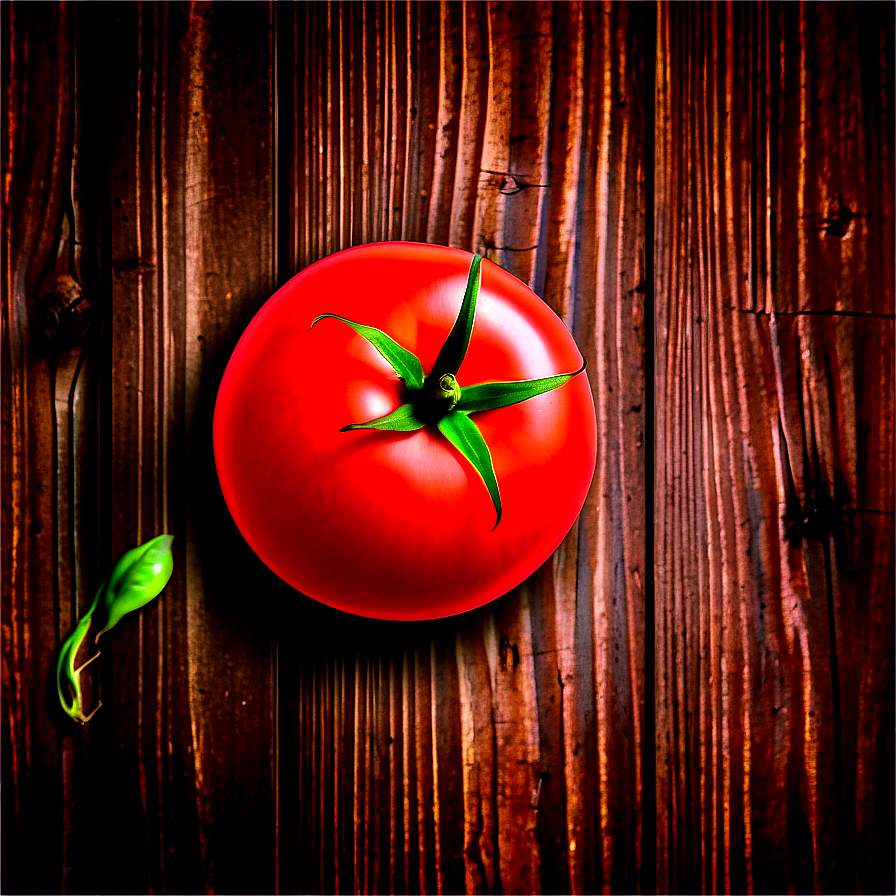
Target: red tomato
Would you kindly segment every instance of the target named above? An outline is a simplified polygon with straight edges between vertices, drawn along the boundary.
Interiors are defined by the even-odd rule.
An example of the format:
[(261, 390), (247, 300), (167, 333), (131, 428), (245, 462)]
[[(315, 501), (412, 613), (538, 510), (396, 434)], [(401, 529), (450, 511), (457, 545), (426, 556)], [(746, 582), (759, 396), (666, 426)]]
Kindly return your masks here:
[[(593, 476), (596, 452), (595, 406), (584, 372), (554, 390), (508, 407), (479, 412), (473, 416), (491, 452), (504, 512), (498, 526), (489, 493), (473, 467), (432, 424), (416, 432), (340, 431), (341, 427), (388, 414), (405, 401), (406, 386), (382, 355), (352, 328), (333, 318), (311, 324), (318, 315), (330, 313), (382, 330), (418, 357), (428, 375), (458, 314), (472, 258), (466, 251), (433, 245), (395, 242), (359, 246), (329, 256), (296, 275), (263, 306), (240, 339), (223, 377), (214, 414), (214, 451), (223, 495), (238, 527), (260, 559), (298, 591), (336, 608), (370, 617), (411, 620), (444, 617), (477, 607), (507, 592), (536, 570), (561, 543), (580, 511)], [(457, 374), (458, 384), (531, 379), (573, 372), (581, 367), (581, 354), (563, 323), (526, 285), (490, 261), (483, 261), (478, 305), (468, 350)]]

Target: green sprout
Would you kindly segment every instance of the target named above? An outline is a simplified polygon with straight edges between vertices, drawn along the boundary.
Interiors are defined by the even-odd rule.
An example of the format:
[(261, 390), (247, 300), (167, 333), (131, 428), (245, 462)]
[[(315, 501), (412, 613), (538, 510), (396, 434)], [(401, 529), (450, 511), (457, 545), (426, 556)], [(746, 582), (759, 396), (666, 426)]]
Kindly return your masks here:
[(97, 620), (102, 622), (102, 627), (94, 642), (98, 643), (100, 636), (114, 627), (124, 615), (149, 603), (163, 590), (172, 575), (173, 563), (171, 548), (173, 536), (163, 534), (125, 553), (115, 564), (110, 575), (101, 585), (90, 607), (61, 647), (57, 665), (57, 691), (61, 706), (69, 717), (83, 725), (87, 724), (101, 705), (101, 700), (89, 714), (85, 714), (80, 677), (81, 672), (100, 655), (100, 651), (78, 667), (74, 666), (77, 655), (97, 612), (104, 614)]

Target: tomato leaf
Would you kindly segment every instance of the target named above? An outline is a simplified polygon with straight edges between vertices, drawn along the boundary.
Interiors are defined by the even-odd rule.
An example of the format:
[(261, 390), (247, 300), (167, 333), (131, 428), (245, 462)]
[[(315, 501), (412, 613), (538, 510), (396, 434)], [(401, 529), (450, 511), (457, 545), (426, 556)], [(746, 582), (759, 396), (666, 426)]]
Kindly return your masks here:
[(410, 389), (417, 390), (423, 387), (424, 379), (422, 365), (417, 357), (379, 329), (354, 322), (334, 314), (327, 313), (317, 316), (312, 323), (312, 327), (319, 321), (325, 318), (335, 318), (351, 327), (371, 344), (389, 363)]
[(473, 256), (461, 309), (447, 338), (440, 351), (430, 376), (430, 380), (437, 381), (446, 373), (457, 374), (466, 353), (470, 340), (481, 282), (481, 267), (482, 257), (478, 255)]
[(389, 414), (364, 423), (352, 424), (343, 427), (339, 432), (345, 432), (364, 429), (374, 429), (378, 430), (411, 432), (423, 428), (427, 423), (417, 418), (414, 405), (408, 403), (401, 406)]
[(500, 523), (502, 512), (499, 488), (488, 447), (479, 429), (466, 413), (455, 409), (438, 421), (438, 428), (442, 433), (472, 465), (486, 486), (492, 499), (497, 515), (495, 527)]
[(161, 535), (125, 553), (114, 566), (104, 593), (105, 622), (101, 634), (110, 630), (124, 615), (145, 605), (161, 592), (171, 577), (173, 566), (171, 547), (173, 536)]
[(522, 402), (537, 395), (557, 389), (586, 368), (584, 364), (579, 370), (573, 373), (523, 381), (483, 383), (462, 388), (460, 399), (455, 409), (469, 413), (506, 407)]
[(91, 624), (92, 617), (105, 587), (105, 582), (97, 593), (91, 607), (62, 645), (57, 662), (57, 692), (61, 706), (68, 716), (81, 724), (86, 724), (94, 713), (85, 716), (83, 704), (83, 696), (80, 684), (80, 673), (83, 665), (76, 670), (74, 664), (78, 653)]

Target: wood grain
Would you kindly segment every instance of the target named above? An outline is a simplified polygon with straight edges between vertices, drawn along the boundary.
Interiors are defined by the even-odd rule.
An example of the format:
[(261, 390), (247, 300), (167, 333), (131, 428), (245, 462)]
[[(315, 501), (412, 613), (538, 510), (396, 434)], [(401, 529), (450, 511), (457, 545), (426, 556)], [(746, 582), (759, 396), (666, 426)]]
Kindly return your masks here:
[[(4, 266), (2, 317), (2, 889), (6, 892), (893, 892), (894, 472), (893, 8), (877, 4), (430, 2), (31, 4), (3, 4)], [(530, 284), (565, 321), (586, 356), (599, 426), (598, 468), (583, 514), (560, 548), (529, 580), (491, 605), (453, 619), (400, 625), (348, 616), (292, 592), (258, 561), (231, 522), (215, 478), (210, 428), (217, 385), (239, 335), (276, 286), (315, 260), (350, 245), (393, 238), (451, 244), (486, 255)], [(164, 530), (175, 535), (175, 576), (162, 596), (109, 635), (88, 684), (103, 706), (83, 737), (53, 706), (54, 652), (121, 551)]]
[[(446, 243), (485, 253), (534, 287), (570, 325), (588, 359), (601, 428), (600, 465), (585, 513), (554, 559), (527, 583), (493, 605), (454, 621), (393, 627), (339, 616), (299, 598), (294, 612), (312, 632), (313, 645), (281, 664), (282, 727), (292, 717), (292, 736), (281, 757), (281, 805), (300, 803), (302, 821), (289, 829), (295, 852), (282, 860), (282, 884), (289, 889), (378, 892), (588, 892), (639, 887), (640, 747), (643, 729), (644, 531), (644, 98), (641, 18), (621, 5), (512, 4), (311, 4), (296, 10), (293, 130), (291, 269), (356, 242), (394, 238)], [(403, 189), (394, 186), (393, 172), (406, 172)]]
[[(82, 288), (75, 282), (61, 222), (70, 229), (72, 218), (70, 204), (73, 76), (71, 54), (75, 28), (68, 6), (4, 8), (3, 25), (9, 51), (4, 64), (4, 219), (21, 223), (4, 229), (3, 382), (3, 747), (3, 881), (19, 880), (26, 869), (36, 889), (54, 893), (65, 886), (66, 835), (72, 824), (74, 741), (59, 736), (49, 700), (47, 675), (61, 634), (67, 631), (77, 610), (79, 578), (72, 564), (72, 539), (78, 514), (72, 493), (75, 443), (81, 435), (74, 412), (74, 401), (84, 395), (75, 388), (81, 353), (77, 313), (68, 314), (71, 299)], [(93, 543), (85, 526), (82, 563), (89, 566)], [(50, 843), (57, 861), (40, 860)]]
[[(7, 791), (17, 802), (11, 866), (3, 878), (37, 891), (251, 891), (276, 887), (276, 636), (265, 621), (234, 612), (247, 593), (281, 587), (259, 572), (226, 513), (214, 477), (210, 437), (216, 384), (236, 337), (274, 286), (271, 14), (268, 7), (150, 5), (66, 7), (47, 4), (39, 9), (20, 5), (10, 15), (11, 36), (21, 49), (10, 85), (12, 190), (6, 200), (34, 231), (7, 230), (21, 244), (9, 255), (6, 334), (13, 388), (4, 392), (13, 449), (6, 481), (43, 501), (10, 497), (18, 515), (3, 525), (12, 589), (4, 592), (4, 616), (21, 657), (11, 663), (20, 679), (3, 679), (11, 723), (6, 731), (13, 771)], [(104, 639), (100, 678), (103, 707), (90, 727), (90, 746), (44, 708), (52, 650), (90, 600), (85, 587), (123, 551), (162, 530), (175, 534), (175, 573), (164, 598)], [(31, 315), (48, 271), (58, 285), (62, 270), (81, 281), (102, 338), (88, 347), (61, 345), (48, 360), (35, 352)], [(111, 77), (98, 71), (97, 34), (112, 34)], [(45, 142), (47, 120), (62, 134), (54, 144)], [(46, 850), (61, 851), (62, 863), (45, 861)], [(91, 482), (90, 463), (101, 471)]]
[(122, 783), (134, 788), (128, 806), (108, 805), (105, 824), (134, 824), (127, 838), (143, 890), (248, 892), (276, 887), (276, 631), (265, 614), (244, 611), (280, 585), (260, 569), (227, 515), (214, 472), (210, 431), (217, 385), (238, 335), (274, 287), (272, 11), (267, 5), (142, 4), (119, 7), (110, 12), (118, 76), (109, 89), (110, 120), (118, 124), (111, 136), (110, 256), (113, 273), (107, 404), (110, 421), (109, 503), (113, 512), (110, 536), (115, 553), (162, 530), (175, 535), (175, 574), (162, 599), (117, 638), (109, 670), (115, 702), (103, 723), (113, 730)]
[[(860, 13), (856, 7), (820, 4), (801, 6), (662, 6), (658, 26), (656, 232), (657, 314), (657, 512), (656, 544), (658, 888), (670, 892), (862, 892), (893, 875), (881, 861), (871, 818), (887, 827), (859, 771), (872, 765), (883, 778), (893, 719), (891, 660), (882, 642), (892, 637), (892, 452), (883, 458), (879, 446), (893, 443), (893, 282), (884, 272), (892, 251), (892, 166), (880, 162), (893, 143), (887, 14)], [(842, 207), (861, 215), (839, 224)]]

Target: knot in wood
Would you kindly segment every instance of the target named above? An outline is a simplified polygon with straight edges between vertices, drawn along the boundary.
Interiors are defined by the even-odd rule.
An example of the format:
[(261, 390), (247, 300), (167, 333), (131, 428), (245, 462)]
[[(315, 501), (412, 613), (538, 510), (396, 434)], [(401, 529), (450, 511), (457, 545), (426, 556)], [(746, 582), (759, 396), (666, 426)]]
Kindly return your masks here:
[(514, 671), (519, 664), (520, 658), (519, 649), (517, 644), (513, 643), (505, 636), (499, 641), (499, 660), (502, 667), (507, 667), (509, 661), (512, 663), (511, 667)]
[(83, 343), (91, 320), (90, 304), (79, 283), (67, 273), (56, 277), (50, 289), (42, 293), (38, 299), (36, 316), (37, 322), (36, 343), (43, 354), (56, 355)]

